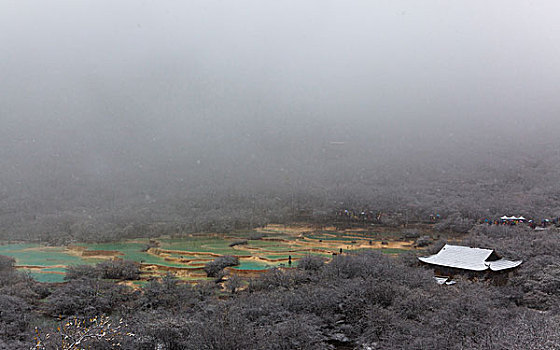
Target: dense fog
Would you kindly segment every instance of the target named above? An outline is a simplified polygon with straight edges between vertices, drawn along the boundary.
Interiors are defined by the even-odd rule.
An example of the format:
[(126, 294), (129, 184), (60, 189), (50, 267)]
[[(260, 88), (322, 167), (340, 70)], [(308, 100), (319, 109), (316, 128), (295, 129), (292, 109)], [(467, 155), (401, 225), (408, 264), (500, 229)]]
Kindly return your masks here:
[(560, 2), (546, 1), (188, 0), (52, 1), (0, 0), (0, 349), (287, 349), (485, 349), (560, 350), (560, 20)]
[[(6, 1), (0, 4), (0, 157), (1, 216), (10, 223), (69, 211), (90, 218), (100, 212), (151, 208), (148, 212), (177, 213), (171, 220), (193, 216), (192, 208), (232, 206), (249, 209), (258, 197), (263, 210), (275, 210), (278, 201), (302, 208), (313, 207), (333, 209), (352, 201), (380, 207), (422, 206), (428, 212), (443, 197), (465, 197), (489, 215), (509, 208), (559, 216), (558, 165), (560, 159), (558, 82), (560, 78), (560, 30), (556, 16), (560, 6), (554, 3), (466, 2), (456, 3), (399, 1), (395, 2), (289, 1), (89, 2), (59, 1), (47, 4), (30, 1)], [(146, 212), (135, 212), (144, 220), (161, 220), (163, 214), (146, 219)], [(137, 220), (130, 213), (126, 222)]]

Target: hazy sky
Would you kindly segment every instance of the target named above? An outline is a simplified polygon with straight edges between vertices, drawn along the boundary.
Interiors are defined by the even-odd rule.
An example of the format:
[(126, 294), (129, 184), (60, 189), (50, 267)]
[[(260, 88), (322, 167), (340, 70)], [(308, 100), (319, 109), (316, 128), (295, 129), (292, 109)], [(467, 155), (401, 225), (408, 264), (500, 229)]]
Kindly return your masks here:
[(362, 148), (389, 150), (405, 148), (444, 151), (451, 142), (478, 144), (478, 140), (505, 142), (513, 135), (548, 135), (559, 131), (560, 101), (557, 97), (560, 85), (560, 4), (554, 1), (237, 1), (37, 1), (5, 0), (0, 3), (0, 144), (3, 161), (12, 167), (19, 154), (22, 162), (40, 161), (48, 165), (53, 159), (63, 164), (75, 162), (77, 167), (92, 167), (98, 172), (112, 162), (138, 163), (155, 158), (169, 160), (234, 159), (236, 155), (256, 158), (273, 153), (279, 162), (283, 156), (315, 151), (332, 141), (354, 142)]

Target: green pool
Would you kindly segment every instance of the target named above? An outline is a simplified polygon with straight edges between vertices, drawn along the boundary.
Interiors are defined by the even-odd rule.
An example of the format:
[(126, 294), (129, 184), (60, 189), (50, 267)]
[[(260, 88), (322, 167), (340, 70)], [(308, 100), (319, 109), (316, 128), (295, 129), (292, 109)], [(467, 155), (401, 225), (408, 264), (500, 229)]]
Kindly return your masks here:
[[(241, 270), (263, 270), (280, 265), (287, 266), (287, 260), (290, 255), (294, 261), (308, 254), (330, 257), (333, 250), (332, 243), (345, 244), (352, 247), (352, 241), (362, 244), (369, 241), (375, 233), (351, 232), (345, 233), (335, 232), (305, 233), (305, 242), (297, 235), (284, 234), (280, 232), (270, 232), (265, 239), (251, 240), (247, 238), (255, 235), (254, 231), (243, 231), (226, 235), (214, 234), (191, 235), (179, 238), (161, 237), (156, 239), (159, 249), (164, 251), (160, 254), (155, 254), (144, 251), (149, 243), (150, 239), (138, 239), (109, 243), (76, 243), (75, 246), (79, 246), (89, 251), (107, 251), (94, 257), (82, 256), (80, 250), (71, 251), (65, 247), (49, 247), (38, 244), (17, 243), (0, 245), (0, 254), (15, 258), (17, 266), (28, 273), (37, 280), (43, 282), (63, 282), (65, 267), (78, 264), (93, 264), (112, 257), (110, 252), (117, 252), (116, 257), (148, 265), (157, 265), (162, 267), (157, 270), (163, 272), (165, 267), (174, 268), (198, 269), (216, 257), (212, 255), (232, 255), (240, 257), (240, 265), (233, 268)], [(376, 249), (388, 254), (398, 254), (407, 250), (394, 248)], [(243, 239), (248, 239), (246, 244), (230, 247), (230, 244)], [(266, 261), (266, 259), (282, 259), (286, 261)], [(145, 269), (144, 273), (153, 273), (154, 270)], [(264, 259), (255, 261), (254, 257)], [(181, 258), (189, 261), (181, 262)]]

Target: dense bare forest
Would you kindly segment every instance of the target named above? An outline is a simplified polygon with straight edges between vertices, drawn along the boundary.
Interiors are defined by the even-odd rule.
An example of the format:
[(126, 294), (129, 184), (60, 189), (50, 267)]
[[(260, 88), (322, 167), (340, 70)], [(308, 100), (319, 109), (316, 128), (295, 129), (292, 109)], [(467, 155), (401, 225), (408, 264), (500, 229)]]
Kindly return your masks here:
[[(5, 239), (40, 240), (55, 243), (89, 240), (110, 240), (115, 238), (192, 232), (208, 230), (224, 231), (271, 223), (284, 223), (296, 220), (301, 212), (307, 212), (307, 218), (326, 219), (340, 208), (363, 208), (397, 214), (408, 220), (425, 220), (430, 214), (438, 213), (445, 218), (466, 219), (494, 218), (509, 213), (520, 213), (537, 219), (560, 216), (559, 160), (557, 139), (548, 132), (539, 133), (539, 141), (532, 142), (531, 135), (525, 143), (514, 143), (514, 139), (527, 132), (518, 130), (511, 139), (501, 141), (498, 145), (486, 142), (479, 145), (476, 134), (443, 152), (432, 151), (422, 158), (422, 150), (414, 149), (414, 140), (404, 140), (404, 150), (385, 148), (383, 157), (376, 157), (378, 145), (374, 142), (355, 140), (340, 144), (305, 139), (303, 135), (293, 135), (271, 150), (262, 149), (253, 144), (254, 151), (236, 150), (226, 156), (212, 149), (192, 155), (173, 155), (176, 159), (171, 163), (164, 154), (142, 155), (137, 165), (130, 164), (135, 158), (121, 160), (110, 154), (105, 156), (105, 174), (92, 173), (52, 150), (43, 150), (41, 146), (33, 146), (28, 155), (5, 150), (2, 195), (0, 204), (2, 223), (1, 235)], [(45, 161), (31, 162), (28, 157), (36, 157)], [(332, 140), (334, 136), (325, 135), (323, 140)], [(283, 154), (281, 149), (294, 149)]]
[[(449, 230), (461, 233), (462, 245), (490, 247), (511, 259), (523, 259), (524, 263), (507, 285), (497, 286), (487, 282), (459, 278), (456, 286), (441, 286), (434, 283), (431, 270), (419, 266), (415, 256), (437, 251), (441, 241), (429, 244), (428, 249), (392, 258), (376, 253), (347, 253), (327, 260), (311, 256), (299, 262), (297, 269), (274, 269), (249, 280), (217, 273), (217, 280), (191, 285), (180, 281), (171, 274), (135, 289), (117, 282), (138, 279), (139, 272), (137, 264), (124, 262), (72, 267), (67, 271), (67, 283), (60, 285), (40, 284), (13, 268), (14, 261), (6, 257), (2, 261), (2, 347), (27, 349), (39, 343), (38, 348), (203, 349), (350, 349), (354, 348), (457, 349), (557, 349), (559, 344), (560, 232), (554, 226), (545, 231), (535, 231), (524, 225), (513, 226), (478, 224), (480, 218), (495, 219), (503, 213), (519, 213), (535, 219), (558, 216), (555, 154), (544, 151), (532, 155), (488, 163), (483, 156), (466, 164), (459, 162), (444, 171), (433, 163), (422, 162), (408, 175), (366, 179), (349, 178), (339, 193), (335, 183), (325, 198), (313, 191), (317, 186), (288, 187), (259, 193), (227, 191), (214, 184), (211, 193), (185, 191), (185, 199), (179, 193), (151, 192), (149, 201), (144, 193), (119, 197), (119, 205), (99, 199), (96, 207), (78, 197), (52, 202), (61, 206), (26, 208), (25, 200), (5, 200), (5, 204), (22, 203), (18, 215), (4, 211), (4, 232), (6, 238), (40, 240), (48, 244), (62, 244), (85, 240), (108, 240), (147, 235), (177, 234), (209, 230), (221, 232), (272, 222), (288, 223), (298, 219), (327, 225), (333, 223), (340, 208), (367, 208), (392, 214), (380, 225), (391, 226), (407, 235), (406, 222), (426, 221), (432, 213), (442, 213), (431, 238), (444, 238)], [(102, 191), (84, 192), (82, 198), (103, 198)], [(60, 188), (45, 187), (45, 191), (59, 194)]]
[(396, 260), (375, 252), (334, 256), (327, 264), (322, 258), (310, 256), (300, 261), (297, 269), (283, 270), (273, 269), (244, 285), (232, 275), (223, 286), (211, 281), (194, 285), (181, 283), (171, 275), (154, 280), (138, 290), (105, 279), (137, 279), (134, 264), (103, 264), (73, 268), (67, 276), (68, 282), (59, 286), (41, 285), (13, 270), (10, 259), (2, 259), (2, 319), (1, 324), (2, 346), (7, 349), (36, 347), (43, 349), (107, 348), (116, 349), (344, 349), (358, 348), (455, 349), (557, 349), (560, 341), (558, 323), (559, 231), (536, 232), (520, 227), (482, 225), (474, 228), (463, 243), (484, 246), (488, 244), (514, 258), (522, 258), (527, 261), (507, 286), (499, 286), (459, 277), (455, 286), (436, 285), (431, 270), (419, 267), (413, 255), (404, 255)]

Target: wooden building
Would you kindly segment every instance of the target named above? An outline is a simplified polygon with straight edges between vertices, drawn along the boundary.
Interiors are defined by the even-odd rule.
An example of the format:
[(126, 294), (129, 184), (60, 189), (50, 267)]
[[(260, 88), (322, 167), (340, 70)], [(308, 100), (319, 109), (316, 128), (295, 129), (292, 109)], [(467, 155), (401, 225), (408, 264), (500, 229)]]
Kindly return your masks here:
[(446, 244), (437, 254), (427, 257), (418, 257), (420, 261), (433, 267), (437, 275), (452, 277), (459, 274), (466, 275), (471, 278), (487, 279), (491, 279), (498, 284), (504, 284), (512, 271), (522, 263), (522, 261), (513, 261), (504, 259), (498, 256), (494, 250), (488, 249), (466, 247)]

